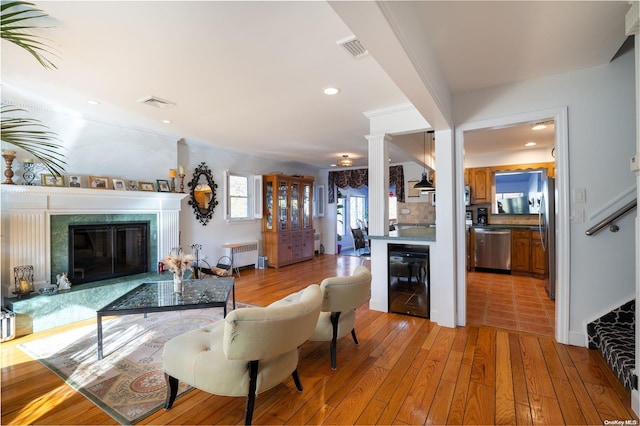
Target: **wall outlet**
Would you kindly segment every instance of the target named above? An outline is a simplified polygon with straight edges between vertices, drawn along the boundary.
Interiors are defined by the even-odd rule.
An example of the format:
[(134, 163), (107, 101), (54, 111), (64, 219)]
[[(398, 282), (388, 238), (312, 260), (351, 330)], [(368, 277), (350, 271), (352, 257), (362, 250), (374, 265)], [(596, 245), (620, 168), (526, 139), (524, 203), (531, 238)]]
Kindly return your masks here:
[(410, 209), (405, 209), (407, 208), (401, 210), (402, 215), (403, 214), (406, 215), (410, 214)]
[(578, 224), (580, 224), (585, 222), (585, 211), (583, 210), (574, 210), (573, 219), (573, 223)]
[(640, 161), (639, 154), (636, 154), (632, 156), (630, 160), (630, 169), (632, 172), (636, 172), (640, 171)]

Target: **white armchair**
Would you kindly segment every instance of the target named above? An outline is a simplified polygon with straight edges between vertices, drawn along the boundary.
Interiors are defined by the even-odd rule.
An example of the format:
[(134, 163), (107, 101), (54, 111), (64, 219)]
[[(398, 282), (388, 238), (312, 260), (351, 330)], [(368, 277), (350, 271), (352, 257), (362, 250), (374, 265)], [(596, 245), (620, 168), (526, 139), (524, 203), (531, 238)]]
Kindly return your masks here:
[(368, 301), (370, 297), (370, 290), (372, 277), (368, 268), (362, 265), (357, 267), (351, 276), (325, 278), (320, 285), (323, 294), (322, 309), (315, 330), (309, 340), (316, 341), (331, 341), (330, 353), (332, 370), (336, 368), (337, 339), (346, 336), (350, 331), (355, 344), (358, 344), (354, 326), (356, 317), (356, 309)]
[(180, 335), (168, 341), (164, 346), (163, 361), (168, 390), (165, 408), (170, 409), (177, 395), (178, 383), (182, 381), (209, 393), (226, 396), (247, 396), (245, 424), (251, 424), (256, 394), (266, 391), (280, 383), (291, 374), (298, 390), (303, 391), (297, 372), (298, 347), (307, 340), (314, 330), (320, 311), (322, 295), (319, 285), (312, 285), (301, 291), (293, 294), (266, 307), (244, 308), (233, 310), (224, 319), (209, 326)]

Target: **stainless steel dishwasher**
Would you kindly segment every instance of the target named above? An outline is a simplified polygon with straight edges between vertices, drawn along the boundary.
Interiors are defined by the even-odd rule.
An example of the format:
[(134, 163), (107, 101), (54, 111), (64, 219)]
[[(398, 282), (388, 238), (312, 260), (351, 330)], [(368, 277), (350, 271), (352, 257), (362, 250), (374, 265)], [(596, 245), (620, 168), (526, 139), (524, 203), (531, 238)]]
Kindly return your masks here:
[(474, 228), (475, 237), (474, 252), (474, 264), (476, 268), (481, 268), (510, 271), (511, 267), (511, 229), (505, 229)]

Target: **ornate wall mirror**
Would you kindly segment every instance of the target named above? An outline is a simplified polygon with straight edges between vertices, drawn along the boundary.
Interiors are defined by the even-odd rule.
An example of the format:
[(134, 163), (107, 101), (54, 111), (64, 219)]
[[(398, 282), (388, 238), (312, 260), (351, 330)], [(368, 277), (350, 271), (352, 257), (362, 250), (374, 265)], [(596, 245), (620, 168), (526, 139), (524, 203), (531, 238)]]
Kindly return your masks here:
[(189, 202), (193, 209), (196, 217), (203, 225), (206, 225), (213, 215), (214, 208), (219, 203), (216, 199), (216, 190), (218, 186), (214, 181), (210, 170), (206, 164), (203, 162), (195, 169), (193, 179), (188, 184), (190, 191), (191, 198)]

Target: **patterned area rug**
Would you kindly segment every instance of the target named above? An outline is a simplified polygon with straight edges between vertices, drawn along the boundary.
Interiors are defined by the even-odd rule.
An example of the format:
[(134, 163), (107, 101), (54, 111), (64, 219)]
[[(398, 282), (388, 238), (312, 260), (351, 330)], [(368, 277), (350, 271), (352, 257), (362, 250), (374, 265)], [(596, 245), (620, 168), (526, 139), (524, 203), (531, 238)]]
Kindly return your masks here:
[[(223, 311), (220, 307), (211, 309), (177, 311), (148, 314), (146, 318), (141, 314), (116, 317), (103, 322), (103, 340), (104, 356), (102, 360), (97, 360), (97, 330), (94, 324), (19, 345), (22, 350), (42, 363), (121, 424), (134, 424), (161, 408), (167, 395), (162, 363), (162, 351), (164, 343), (173, 337), (194, 329), (199, 328), (223, 318)], [(179, 394), (187, 392), (190, 388), (181, 384)], [(251, 306), (237, 302), (237, 308)]]

